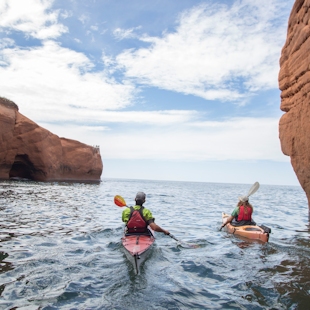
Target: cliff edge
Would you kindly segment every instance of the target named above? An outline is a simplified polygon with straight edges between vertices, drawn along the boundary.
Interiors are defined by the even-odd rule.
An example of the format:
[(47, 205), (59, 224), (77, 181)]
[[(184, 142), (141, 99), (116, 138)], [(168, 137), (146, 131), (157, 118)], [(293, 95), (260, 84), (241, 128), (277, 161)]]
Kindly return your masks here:
[(99, 183), (103, 167), (99, 149), (70, 139), (61, 138), (38, 125), (20, 113), (16, 104), (10, 100), (0, 97), (0, 179), (23, 178), (39, 181), (98, 181)]
[(299, 181), (307, 196), (309, 208), (310, 206), (310, 110), (310, 15), (310, 0), (296, 0), (293, 7), (289, 18), (287, 36), (285, 44), (283, 48), (280, 60), (279, 87), (281, 91), (281, 110), (286, 112), (281, 118), (279, 124), (279, 135), (281, 144), (282, 152), (286, 155), (290, 156), (291, 163)]

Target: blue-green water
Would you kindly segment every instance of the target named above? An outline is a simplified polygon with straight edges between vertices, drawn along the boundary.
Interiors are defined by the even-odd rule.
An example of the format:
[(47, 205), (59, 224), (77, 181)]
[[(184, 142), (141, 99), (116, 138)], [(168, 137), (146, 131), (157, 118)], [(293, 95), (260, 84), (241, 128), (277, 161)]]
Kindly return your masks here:
[[(250, 198), (254, 207), (254, 220), (271, 228), (270, 243), (264, 244), (243, 240), (218, 229), (221, 223), (221, 211), (231, 212), (237, 202), (237, 197), (247, 193), (251, 185), (129, 180), (115, 180), (109, 179), (97, 184), (42, 183), (36, 182), (0, 181), (0, 309), (243, 309), (309, 309), (310, 299), (310, 254), (308, 206), (305, 195), (300, 187), (261, 185), (260, 189)], [(183, 248), (168, 236), (158, 233), (155, 246), (150, 256), (143, 266), (141, 275), (135, 275), (132, 265), (127, 260), (120, 242), (123, 229), (121, 218), (122, 209), (114, 205), (113, 196), (120, 193), (131, 206), (137, 191), (145, 191), (147, 195), (146, 207), (151, 208), (157, 223), (183, 241), (198, 244), (198, 248)]]

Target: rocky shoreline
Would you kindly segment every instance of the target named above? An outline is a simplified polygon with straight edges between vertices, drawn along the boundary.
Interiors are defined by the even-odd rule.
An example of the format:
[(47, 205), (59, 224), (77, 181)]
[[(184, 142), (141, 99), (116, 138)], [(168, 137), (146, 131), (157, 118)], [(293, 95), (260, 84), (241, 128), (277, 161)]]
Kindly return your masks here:
[(102, 161), (99, 148), (88, 145), (75, 140), (61, 138), (40, 126), (20, 113), (17, 105), (12, 101), (0, 97), (0, 179), (4, 180), (13, 179), (26, 179), (38, 181), (76, 181), (99, 182), (103, 167)]

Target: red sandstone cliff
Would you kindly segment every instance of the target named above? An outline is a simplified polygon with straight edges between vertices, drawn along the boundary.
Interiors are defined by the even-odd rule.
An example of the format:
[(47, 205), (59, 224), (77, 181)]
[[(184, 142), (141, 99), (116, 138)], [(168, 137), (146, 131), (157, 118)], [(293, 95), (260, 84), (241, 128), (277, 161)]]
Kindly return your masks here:
[(18, 112), (18, 107), (11, 101), (0, 97), (0, 179), (8, 179), (16, 177), (30, 179), (40, 181), (100, 181), (103, 166), (100, 154), (98, 149), (77, 141), (58, 137), (35, 123)]
[(307, 196), (309, 206), (310, 208), (310, 0), (296, 0), (291, 12), (288, 25), (287, 39), (282, 51), (280, 62), (279, 83), (279, 87), (281, 91), (281, 111), (287, 112), (280, 118), (279, 130), (282, 152), (286, 155), (290, 156), (292, 165), (299, 181)]

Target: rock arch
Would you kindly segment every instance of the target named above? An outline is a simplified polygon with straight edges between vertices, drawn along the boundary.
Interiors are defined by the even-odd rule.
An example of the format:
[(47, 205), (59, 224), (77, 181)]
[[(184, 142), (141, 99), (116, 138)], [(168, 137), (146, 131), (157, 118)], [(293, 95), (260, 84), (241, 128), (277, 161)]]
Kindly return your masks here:
[(26, 154), (17, 154), (15, 157), (14, 162), (10, 170), (9, 175), (10, 178), (24, 178), (32, 180), (36, 179), (35, 178), (35, 169), (33, 164), (29, 159), (28, 155)]
[(75, 140), (62, 138), (50, 132), (29, 119), (20, 113), (16, 104), (6, 99), (0, 98), (0, 180), (6, 180), (12, 178), (23, 178), (38, 181), (82, 181), (99, 182), (103, 167), (100, 153), (98, 149)]

